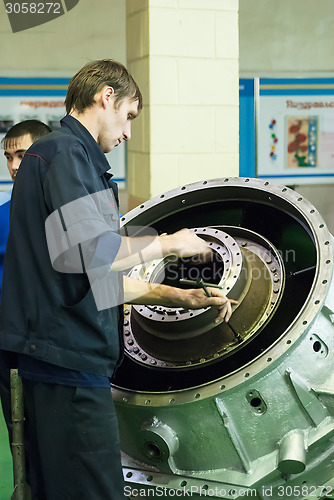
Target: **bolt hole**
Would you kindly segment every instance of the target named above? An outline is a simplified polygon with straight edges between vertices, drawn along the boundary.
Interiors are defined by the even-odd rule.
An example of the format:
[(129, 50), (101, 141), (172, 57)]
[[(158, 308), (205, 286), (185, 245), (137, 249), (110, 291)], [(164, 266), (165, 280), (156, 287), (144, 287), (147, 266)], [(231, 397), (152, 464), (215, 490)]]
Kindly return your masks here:
[(250, 374), (247, 372), (247, 374), (246, 372), (244, 376), (247, 377), (245, 378), (249, 377)]
[(257, 408), (255, 407), (259, 407), (262, 403), (261, 399), (257, 397), (253, 398), (250, 402), (251, 406)]
[(160, 198), (164, 198), (165, 195), (163, 193), (161, 196), (160, 194)]
[(149, 482), (153, 480), (153, 476), (148, 476), (147, 479), (148, 483)]
[(270, 356), (268, 359), (267, 357), (267, 362), (271, 362), (272, 360), (272, 359)]
[(148, 458), (154, 459), (158, 459), (162, 456), (161, 451), (158, 446), (154, 443), (146, 443), (145, 450), (146, 455), (150, 457)]
[(180, 484), (181, 487), (185, 487), (187, 485), (187, 481), (182, 481)]
[(222, 390), (224, 390), (226, 386), (225, 385), (221, 385), (220, 388)]
[(133, 472), (128, 472), (126, 475), (127, 478), (131, 478), (133, 474), (131, 473)]
[(207, 181), (205, 181), (204, 180), (203, 185), (206, 185), (207, 183)]
[(291, 344), (291, 340), (287, 340), (286, 344), (287, 342), (287, 344)]
[(141, 205), (140, 207), (141, 209), (144, 208), (144, 205)]
[(303, 325), (306, 325), (307, 323), (306, 319), (304, 322), (303, 320)]
[(199, 399), (200, 398), (200, 394), (198, 392), (195, 396), (196, 399)]
[(319, 352), (321, 348), (321, 343), (319, 341), (315, 341), (313, 345), (313, 349), (315, 352)]
[(180, 190), (185, 190), (187, 188), (184, 186), (180, 188), (182, 189)]

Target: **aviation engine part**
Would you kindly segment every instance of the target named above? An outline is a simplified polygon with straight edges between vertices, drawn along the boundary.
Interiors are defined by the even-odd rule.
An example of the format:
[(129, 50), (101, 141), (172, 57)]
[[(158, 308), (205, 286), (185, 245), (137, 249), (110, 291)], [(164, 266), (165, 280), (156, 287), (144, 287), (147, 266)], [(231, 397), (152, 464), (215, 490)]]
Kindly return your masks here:
[(209, 263), (200, 263), (194, 258), (176, 260), (168, 256), (129, 270), (130, 276), (153, 283), (160, 282), (179, 287), (188, 287), (201, 278), (205, 283), (220, 287), (228, 297), (238, 300), (229, 323), (214, 324), (215, 311), (210, 308), (195, 311), (157, 306), (125, 306), (124, 335), (125, 357), (113, 381), (112, 390), (119, 421), (124, 474), (127, 484), (133, 488), (165, 488), (166, 497), (176, 491), (202, 496), (207, 492), (218, 498), (240, 498), (247, 495), (253, 498), (325, 498), (334, 490), (334, 332), (333, 255), (332, 238), (321, 216), (309, 202), (293, 190), (256, 179), (240, 178), (223, 178), (186, 185), (156, 197), (131, 211), (122, 218), (122, 230), (125, 235), (130, 227), (138, 227), (137, 236), (145, 234), (145, 228), (154, 228), (160, 235), (188, 227), (210, 245), (213, 256)]

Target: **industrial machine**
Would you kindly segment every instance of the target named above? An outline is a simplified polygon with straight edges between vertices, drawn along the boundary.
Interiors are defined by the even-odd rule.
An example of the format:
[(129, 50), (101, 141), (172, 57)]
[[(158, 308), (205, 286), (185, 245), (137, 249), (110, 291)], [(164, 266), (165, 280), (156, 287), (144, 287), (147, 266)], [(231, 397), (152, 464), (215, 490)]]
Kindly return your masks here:
[(125, 358), (116, 375), (112, 390), (118, 416), (127, 496), (194, 497), (280, 499), (330, 498), (334, 490), (334, 324), (333, 255), (332, 238), (321, 216), (309, 202), (293, 190), (256, 179), (240, 178), (223, 178), (186, 185), (156, 197), (131, 211), (122, 218), (122, 230), (126, 233), (131, 226), (134, 235), (145, 235), (145, 228), (153, 228), (159, 233), (171, 233), (187, 226), (211, 245), (213, 256), (209, 263), (196, 262), (196, 258), (179, 260), (168, 257), (137, 266), (129, 274), (139, 279), (182, 287), (202, 282), (220, 287), (227, 296), (238, 301), (229, 323), (214, 324), (215, 311), (210, 308), (195, 311), (157, 306), (125, 306), (124, 334)]

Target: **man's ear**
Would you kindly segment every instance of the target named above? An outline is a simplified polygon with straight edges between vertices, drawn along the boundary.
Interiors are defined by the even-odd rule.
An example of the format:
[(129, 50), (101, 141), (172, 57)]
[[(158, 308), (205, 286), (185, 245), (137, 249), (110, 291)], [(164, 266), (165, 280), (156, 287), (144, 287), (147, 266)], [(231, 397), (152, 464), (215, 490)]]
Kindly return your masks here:
[(115, 92), (112, 86), (105, 86), (101, 91), (101, 100), (103, 108), (106, 108), (110, 103), (114, 101), (115, 96)]

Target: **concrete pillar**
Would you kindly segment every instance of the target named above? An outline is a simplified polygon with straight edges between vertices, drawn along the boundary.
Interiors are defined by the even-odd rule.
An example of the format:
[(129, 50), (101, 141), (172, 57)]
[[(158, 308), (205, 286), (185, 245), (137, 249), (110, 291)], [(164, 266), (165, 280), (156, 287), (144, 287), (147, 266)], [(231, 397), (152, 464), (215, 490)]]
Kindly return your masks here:
[(238, 175), (239, 119), (238, 100), (238, 0), (127, 0), (127, 66), (142, 90), (144, 106), (139, 118), (133, 123), (132, 138), (128, 145), (128, 173), (129, 209), (156, 195), (184, 184), (210, 178)]

